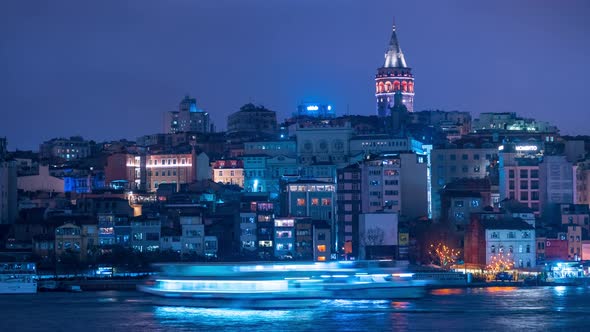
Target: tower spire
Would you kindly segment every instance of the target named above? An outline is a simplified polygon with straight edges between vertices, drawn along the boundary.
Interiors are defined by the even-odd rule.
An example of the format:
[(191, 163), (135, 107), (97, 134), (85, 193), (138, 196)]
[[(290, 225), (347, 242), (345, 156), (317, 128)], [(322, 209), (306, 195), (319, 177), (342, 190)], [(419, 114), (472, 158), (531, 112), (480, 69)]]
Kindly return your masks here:
[(377, 114), (382, 117), (392, 114), (391, 109), (395, 104), (398, 108), (402, 103), (409, 112), (413, 112), (414, 92), (414, 79), (411, 68), (407, 66), (404, 56), (398, 41), (395, 20), (392, 29), (391, 36), (387, 50), (385, 54), (385, 62), (383, 66), (377, 69), (377, 74), (375, 77), (375, 87), (376, 91), (375, 95), (377, 104)]
[(395, 18), (392, 28), (392, 32), (387, 52), (385, 54), (385, 61), (384, 68), (407, 68), (407, 65), (404, 56), (402, 52), (397, 38), (396, 31)]

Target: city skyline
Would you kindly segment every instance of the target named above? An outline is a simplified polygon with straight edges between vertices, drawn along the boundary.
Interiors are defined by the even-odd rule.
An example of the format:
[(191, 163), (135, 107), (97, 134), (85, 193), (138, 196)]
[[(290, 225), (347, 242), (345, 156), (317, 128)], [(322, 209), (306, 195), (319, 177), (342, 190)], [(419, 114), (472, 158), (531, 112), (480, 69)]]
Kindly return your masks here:
[(42, 141), (55, 137), (78, 135), (97, 140), (131, 138), (163, 131), (163, 114), (176, 108), (186, 93), (197, 99), (197, 106), (209, 112), (216, 127), (224, 130), (227, 117), (245, 103), (254, 102), (277, 112), (279, 120), (291, 115), (302, 100), (333, 104), (337, 114), (375, 115), (374, 78), (376, 68), (382, 65), (394, 18), (401, 48), (416, 77), (415, 110), (432, 109), (468, 111), (474, 117), (483, 112), (515, 112), (519, 115), (553, 123), (565, 134), (585, 134), (584, 121), (571, 120), (584, 118), (584, 79), (590, 72), (587, 60), (590, 49), (584, 39), (590, 25), (584, 20), (590, 9), (583, 1), (570, 1), (566, 7), (555, 1), (522, 1), (517, 4), (506, 1), (473, 4), (467, 1), (406, 3), (383, 1), (368, 4), (349, 1), (315, 3), (310, 1), (273, 4), (264, 1), (176, 2), (165, 6), (158, 2), (122, 4), (115, 2), (81, 5), (76, 2), (64, 1), (50, 5), (39, 3), (5, 3), (0, 6), (0, 61), (5, 67), (0, 85), (3, 119), (0, 123), (1, 136), (7, 136), (10, 149), (36, 149)]

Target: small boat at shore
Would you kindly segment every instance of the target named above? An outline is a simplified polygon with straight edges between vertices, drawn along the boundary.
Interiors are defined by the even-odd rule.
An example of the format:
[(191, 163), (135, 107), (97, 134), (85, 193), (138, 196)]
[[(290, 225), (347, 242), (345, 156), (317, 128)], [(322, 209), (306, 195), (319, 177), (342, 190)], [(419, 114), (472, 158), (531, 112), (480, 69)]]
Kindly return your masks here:
[(38, 283), (38, 290), (47, 292), (50, 291), (58, 291), (60, 286), (59, 282), (55, 280), (40, 280)]
[(81, 286), (72, 284), (67, 284), (65, 285), (64, 286), (64, 290), (68, 292), (70, 292), (77, 293), (82, 292)]
[(207, 307), (236, 307), (261, 309), (268, 308), (307, 307), (321, 304), (321, 300), (342, 299), (387, 300), (418, 298), (425, 294), (424, 283), (410, 279), (412, 274), (404, 273), (399, 268), (383, 266), (383, 262), (331, 262), (327, 263), (263, 263), (241, 264), (160, 264), (155, 266), (161, 271), (138, 287), (140, 291), (157, 296), (159, 304)]

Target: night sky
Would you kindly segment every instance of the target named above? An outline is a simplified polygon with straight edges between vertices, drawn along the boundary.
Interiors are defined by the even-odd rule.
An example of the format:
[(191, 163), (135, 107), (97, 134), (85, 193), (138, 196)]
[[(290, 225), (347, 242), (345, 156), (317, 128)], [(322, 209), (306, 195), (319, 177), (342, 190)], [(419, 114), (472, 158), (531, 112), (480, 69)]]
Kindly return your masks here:
[(475, 115), (481, 112), (514, 112), (554, 123), (566, 134), (589, 134), (588, 80), (590, 76), (590, 1), (507, 0), (495, 1), (362, 1), (358, 0), (310, 1), (183, 0), (165, 1), (29, 1), (0, 1), (0, 136), (7, 136), (10, 149), (38, 149), (38, 144), (53, 137), (78, 135), (97, 140), (129, 138), (163, 131), (163, 112), (175, 109), (185, 93), (195, 97), (199, 106), (211, 113), (218, 130), (225, 129), (226, 116), (250, 101), (277, 111), (280, 120), (291, 114), (300, 100), (332, 103), (339, 113), (375, 115), (374, 74), (382, 64), (394, 17), (401, 47), (416, 79), (415, 110), (436, 109), (468, 111)]

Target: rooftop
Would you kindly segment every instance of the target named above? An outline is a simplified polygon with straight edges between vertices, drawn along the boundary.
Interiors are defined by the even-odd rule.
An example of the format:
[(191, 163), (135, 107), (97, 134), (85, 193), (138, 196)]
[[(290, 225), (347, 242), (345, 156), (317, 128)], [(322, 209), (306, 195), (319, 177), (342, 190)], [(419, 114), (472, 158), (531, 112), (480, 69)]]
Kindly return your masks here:
[(513, 199), (506, 199), (501, 202), (500, 203), (500, 207), (507, 211), (507, 212), (514, 213), (534, 213), (535, 211), (524, 204), (520, 202)]
[(333, 182), (319, 181), (320, 180), (310, 179), (301, 179), (291, 182), (288, 183), (290, 184), (325, 184), (329, 185), (330, 184), (334, 184)]
[(507, 219), (493, 220), (485, 220), (481, 221), (482, 226), (486, 229), (512, 230), (532, 230), (535, 228), (526, 222), (519, 218), (505, 218)]
[(388, 49), (385, 55), (385, 59), (384, 68), (408, 68), (402, 51), (397, 38), (396, 32), (396, 28), (395, 23), (392, 28), (392, 34), (390, 40)]

